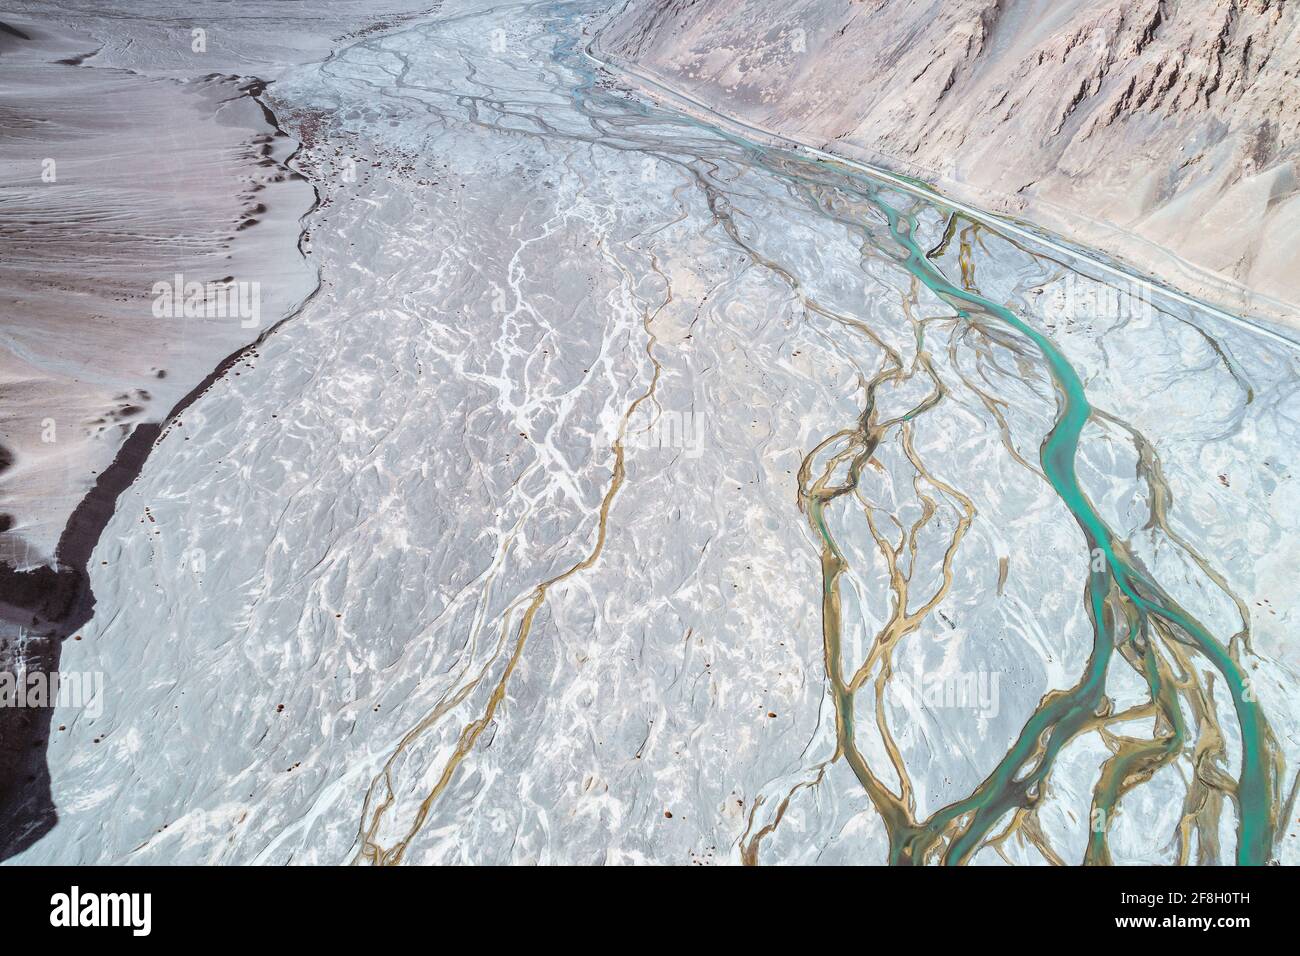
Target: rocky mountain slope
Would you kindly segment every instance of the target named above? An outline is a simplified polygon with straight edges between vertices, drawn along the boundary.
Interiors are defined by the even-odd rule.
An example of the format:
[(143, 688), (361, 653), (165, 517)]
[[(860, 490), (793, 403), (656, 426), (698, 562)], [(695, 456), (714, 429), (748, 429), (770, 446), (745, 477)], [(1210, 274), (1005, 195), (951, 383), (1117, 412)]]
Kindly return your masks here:
[(1287, 0), (789, 0), (630, 0), (601, 36), (598, 48), (727, 114), (799, 140), (924, 178), (961, 199), (1028, 219), (1072, 239), (1095, 245), (1192, 292), (1235, 308), (1294, 321), (1300, 288), (1294, 244), (1300, 225), (1296, 166), (1300, 104), (1300, 15)]

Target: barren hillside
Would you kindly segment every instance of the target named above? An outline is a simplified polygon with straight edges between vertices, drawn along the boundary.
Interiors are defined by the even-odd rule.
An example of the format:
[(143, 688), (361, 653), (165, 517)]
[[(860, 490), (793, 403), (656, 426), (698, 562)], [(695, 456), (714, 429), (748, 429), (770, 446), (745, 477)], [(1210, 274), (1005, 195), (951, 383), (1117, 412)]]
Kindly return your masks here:
[(790, 137), (925, 178), (960, 198), (1025, 217), (1066, 236), (1100, 247), (1187, 289), (1237, 308), (1294, 319), (1300, 290), (1295, 241), (1300, 225), (1296, 161), (1300, 104), (1300, 16), (1284, 0), (789, 0), (631, 0), (600, 38), (600, 49), (725, 113)]

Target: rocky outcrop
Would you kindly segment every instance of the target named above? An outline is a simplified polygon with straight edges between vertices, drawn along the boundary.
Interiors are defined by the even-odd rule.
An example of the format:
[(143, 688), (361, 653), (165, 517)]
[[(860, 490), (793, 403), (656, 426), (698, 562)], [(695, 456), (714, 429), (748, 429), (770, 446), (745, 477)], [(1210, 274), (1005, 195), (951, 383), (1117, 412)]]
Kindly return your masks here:
[(1300, 273), (1294, 248), (1300, 225), (1297, 161), (1300, 113), (1300, 16), (1287, 0), (801, 0), (775, 5), (762, 0), (631, 0), (600, 36), (599, 49), (738, 119), (801, 141), (924, 178), (961, 199), (1026, 218), (1066, 237), (1101, 248), (1188, 290), (1237, 309), (1294, 320), (1300, 315)]

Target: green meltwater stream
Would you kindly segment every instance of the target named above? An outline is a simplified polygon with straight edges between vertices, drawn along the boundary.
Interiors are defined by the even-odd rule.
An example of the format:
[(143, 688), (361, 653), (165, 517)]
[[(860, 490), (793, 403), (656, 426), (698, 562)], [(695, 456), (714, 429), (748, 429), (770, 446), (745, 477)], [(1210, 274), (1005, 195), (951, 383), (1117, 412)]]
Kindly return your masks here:
[[(906, 267), (921, 283), (954, 306), (960, 319), (969, 320), (972, 309), (1006, 324), (1031, 341), (1049, 368), (1058, 399), (1057, 420), (1041, 445), (1040, 459), (1047, 481), (1078, 524), (1090, 553), (1101, 552), (1083, 589), (1095, 635), (1090, 666), (1080, 682), (1066, 693), (1046, 700), (1028, 721), (1016, 744), (985, 783), (971, 796), (936, 813), (922, 826), (891, 836), (891, 858), (896, 861), (923, 860), (934, 840), (955, 821), (962, 821), (943, 859), (948, 862), (964, 862), (994, 824), (1012, 809), (1025, 805), (1025, 798), (1045, 778), (1060, 748), (1098, 716), (1103, 706), (1105, 678), (1115, 647), (1127, 648), (1140, 659), (1143, 674), (1165, 720), (1163, 737), (1144, 749), (1117, 755), (1097, 790), (1094, 806), (1101, 820), (1112, 814), (1123, 789), (1120, 783), (1149, 770), (1144, 766), (1176, 757), (1185, 742), (1186, 728), (1174, 697), (1167, 692), (1155, 648), (1156, 632), (1171, 641), (1187, 641), (1212, 663), (1227, 684), (1241, 732), (1242, 761), (1235, 795), (1239, 814), (1237, 863), (1259, 865), (1271, 859), (1279, 806), (1278, 757), (1271, 730), (1236, 659), (1207, 629), (1174, 601), (1127, 556), (1080, 486), (1075, 466), (1081, 434), (1093, 411), (1079, 376), (1066, 357), (1042, 334), (1004, 307), (948, 281), (914, 241), (912, 220), (876, 197), (873, 201), (888, 219), (891, 235), (906, 252)], [(1105, 860), (1104, 828), (1095, 828), (1088, 852), (1092, 861)]]
[[(806, 458), (801, 474), (800, 500), (823, 547), (823, 634), (839, 739), (836, 758), (846, 757), (886, 824), (891, 863), (965, 863), (987, 842), (992, 828), (1012, 817), (999, 842), (1028, 821), (1062, 750), (1079, 735), (1132, 715), (1114, 713), (1105, 688), (1116, 653), (1146, 682), (1153, 721), (1151, 739), (1122, 738), (1102, 765), (1093, 793), (1084, 863), (1110, 863), (1107, 832), (1123, 795), (1178, 758), (1193, 741), (1198, 758), (1223, 742), (1201, 678), (1196, 676), (1187, 652), (1190, 648), (1221, 677), (1228, 690), (1240, 740), (1239, 770), (1234, 783), (1198, 765), (1181, 826), (1185, 860), (1190, 827), (1199, 830), (1201, 860), (1214, 861), (1222, 793), (1231, 797), (1237, 816), (1236, 862), (1257, 866), (1272, 860), (1283, 808), (1281, 753), (1240, 657), (1249, 647), (1249, 618), (1226, 644), (1173, 598), (1103, 519), (1080, 484), (1076, 462), (1084, 429), (1096, 417), (1079, 373), (1050, 337), (1007, 306), (981, 294), (972, 280), (959, 286), (949, 279), (933, 252), (945, 248), (955, 231), (997, 233), (997, 228), (900, 191), (842, 163), (808, 162), (795, 152), (755, 144), (721, 133), (754, 160), (818, 204), (828, 190), (849, 193), (886, 222), (894, 250), (868, 229), (863, 255), (892, 260), (954, 311), (953, 322), (980, 329), (997, 322), (1031, 344), (1052, 383), (1056, 404), (1055, 420), (1039, 446), (1040, 473), (1079, 528), (1089, 571), (1079, 585), (1094, 637), (1085, 668), (1074, 686), (1045, 695), (996, 767), (972, 793), (917, 820), (914, 803), (884, 786), (858, 750), (856, 696), (863, 672), (845, 681), (839, 577), (850, 569), (825, 518), (829, 503), (854, 493), (875, 450), (895, 432), (906, 446), (918, 418), (938, 407), (947, 392), (936, 375), (919, 327), (912, 369), (904, 370), (899, 353), (886, 349), (886, 368), (866, 385), (867, 405), (857, 428), (835, 433)], [(921, 365), (937, 389), (925, 401), (881, 424), (876, 415), (877, 387), (908, 381)], [(711, 206), (733, 241), (787, 283), (815, 313), (822, 311), (803, 292), (794, 271), (762, 257), (715, 201)], [(1170, 496), (1150, 442), (1124, 425), (1151, 459), (1138, 472), (1155, 504)], [(915, 238), (919, 218), (946, 220), (945, 242), (927, 253)], [(1192, 561), (1219, 587), (1228, 587), (1206, 559), (1173, 533)], [(812, 464), (822, 451), (838, 443), (848, 444), (814, 482)], [(968, 281), (981, 266), (970, 258), (977, 244), (965, 243), (961, 270)], [(876, 636), (875, 649), (887, 648), (902, 635), (887, 624)], [(906, 592), (896, 587), (893, 623), (908, 618)], [(1135, 281), (1109, 302), (1155, 294)], [(827, 488), (827, 479), (848, 460), (847, 480)], [(969, 499), (926, 474), (927, 479), (964, 503), (974, 517)], [(950, 559), (970, 521), (959, 524), (944, 562)], [(1152, 509), (1151, 522), (1166, 531), (1167, 516)], [(758, 832), (748, 855), (757, 860), (757, 844), (771, 829)], [(898, 776), (905, 777), (901, 759), (889, 748)], [(888, 684), (889, 664), (884, 662), (879, 692)], [(1021, 254), (1034, 256), (1034, 250), (1016, 243)], [(1244, 601), (1230, 594), (1234, 606), (1244, 611)], [(1215, 344), (1226, 366), (1233, 361)]]

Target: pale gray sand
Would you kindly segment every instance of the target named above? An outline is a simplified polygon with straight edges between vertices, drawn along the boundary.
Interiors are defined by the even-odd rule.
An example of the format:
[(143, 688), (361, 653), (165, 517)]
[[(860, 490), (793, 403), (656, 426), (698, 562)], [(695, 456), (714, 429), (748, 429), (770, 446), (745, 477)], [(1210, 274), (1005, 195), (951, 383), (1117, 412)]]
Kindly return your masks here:
[[(0, 440), (14, 455), (15, 465), (0, 478), (0, 507), (15, 518), (13, 528), (0, 539), (0, 559), (21, 568), (50, 563), (69, 515), (114, 457), (124, 438), (139, 422), (157, 422), (224, 359), (297, 306), (315, 286), (314, 271), (297, 252), (298, 221), (315, 200), (312, 187), (282, 166), (295, 144), (276, 132), (236, 76), (180, 83), (110, 69), (48, 62), (86, 47), (60, 42), (4, 55), (9, 128), (0, 147), (0, 173), (6, 181), (0, 242), (0, 291), (6, 310), (0, 353), (3, 399), (0, 408)], [(205, 292), (203, 311), (190, 315), (159, 300), (156, 282), (172, 287), (179, 285), (234, 282), (235, 296), (226, 304)]]
[[(37, 0), (0, 16), (8, 24), (0, 59), (6, 93), (0, 161), (4, 181), (0, 251), (0, 300), (6, 308), (0, 350), (0, 444), (8, 448), (15, 464), (0, 477), (0, 511), (12, 517), (10, 533), (0, 535), (0, 560), (21, 569), (52, 563), (68, 516), (110, 462), (135, 423), (158, 422), (223, 360), (293, 310), (315, 286), (315, 271), (298, 252), (299, 220), (314, 203), (313, 189), (282, 165), (297, 143), (279, 134), (252, 95), (288, 66), (325, 57), (340, 37), (402, 22), (438, 5), (350, 0), (318, 10), (276, 3), (55, 3)], [(184, 283), (234, 280), (239, 299), (226, 309), (211, 294), (213, 316), (155, 315), (155, 282), (174, 285), (178, 274)]]

